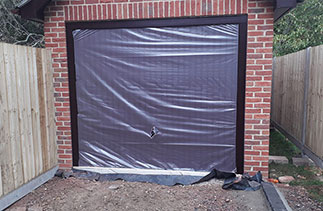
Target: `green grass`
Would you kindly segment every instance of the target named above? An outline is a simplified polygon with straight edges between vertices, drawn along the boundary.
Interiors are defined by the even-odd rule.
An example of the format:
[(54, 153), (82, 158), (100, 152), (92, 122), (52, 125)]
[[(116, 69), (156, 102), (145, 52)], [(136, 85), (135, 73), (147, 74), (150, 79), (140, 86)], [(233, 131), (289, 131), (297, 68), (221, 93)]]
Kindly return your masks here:
[[(292, 164), (292, 157), (301, 157), (301, 152), (293, 143), (286, 139), (284, 135), (279, 132), (275, 130), (271, 130), (270, 137), (270, 143), (269, 154), (279, 156), (285, 156), (289, 159), (289, 164), (277, 164), (273, 163), (269, 165), (270, 177), (273, 178), (277, 178), (281, 176), (292, 176), (296, 179), (289, 184), (292, 186), (301, 186), (305, 188), (309, 193), (311, 198), (318, 201), (323, 202), (323, 182), (318, 179), (315, 174), (317, 168), (313, 167), (301, 166), (297, 167)], [(298, 178), (298, 176), (306, 177), (304, 179)]]
[[(276, 175), (272, 178), (277, 178), (280, 176), (292, 176), (296, 179), (289, 184), (292, 186), (303, 186), (309, 193), (311, 198), (318, 201), (323, 202), (323, 182), (317, 179), (316, 175), (315, 174), (315, 167), (311, 167), (301, 166), (297, 167), (291, 164), (270, 164), (269, 168), (270, 170), (270, 175)], [(304, 179), (298, 178), (298, 175), (305, 177), (307, 179)]]
[(292, 164), (277, 164), (273, 163), (269, 165), (270, 172), (275, 174), (277, 178), (281, 176), (287, 176), (285, 175), (292, 176), (297, 180), (295, 181), (301, 181), (301, 179), (298, 179), (297, 176), (299, 175), (305, 177), (306, 177), (307, 180), (311, 180), (316, 179), (316, 177), (314, 171), (312, 171), (312, 167), (300, 166), (298, 166), (298, 167)]
[(301, 152), (293, 143), (288, 140), (279, 132), (275, 130), (271, 130), (270, 137), (270, 143), (269, 154), (271, 155), (282, 156), (286, 156), (288, 159), (291, 164), (292, 157), (299, 157), (301, 156)]

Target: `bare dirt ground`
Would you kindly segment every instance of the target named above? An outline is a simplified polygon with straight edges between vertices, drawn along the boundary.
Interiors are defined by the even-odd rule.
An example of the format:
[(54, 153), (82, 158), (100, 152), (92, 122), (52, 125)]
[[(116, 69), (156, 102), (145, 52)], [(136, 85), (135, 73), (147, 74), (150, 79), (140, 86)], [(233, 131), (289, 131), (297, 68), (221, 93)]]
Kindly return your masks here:
[[(301, 186), (291, 186), (279, 185), (279, 190), (283, 193), (285, 198), (292, 210), (307, 211), (322, 211), (323, 209), (323, 202), (321, 202), (314, 200), (310, 198), (309, 194), (305, 188)], [(323, 191), (323, 186), (322, 188), (322, 193)]]
[(174, 186), (170, 187), (155, 184), (134, 182), (116, 181), (110, 181), (102, 182), (72, 178), (64, 179), (55, 177), (14, 204), (7, 210), (22, 210), (31, 210), (35, 211), (42, 210), (141, 210), (211, 210), (227, 210), (231, 211), (238, 210), (254, 210), (261, 211), (269, 210), (265, 197), (262, 190), (254, 191), (243, 191), (223, 190), (221, 187), (222, 181), (216, 180), (198, 185), (182, 186)]

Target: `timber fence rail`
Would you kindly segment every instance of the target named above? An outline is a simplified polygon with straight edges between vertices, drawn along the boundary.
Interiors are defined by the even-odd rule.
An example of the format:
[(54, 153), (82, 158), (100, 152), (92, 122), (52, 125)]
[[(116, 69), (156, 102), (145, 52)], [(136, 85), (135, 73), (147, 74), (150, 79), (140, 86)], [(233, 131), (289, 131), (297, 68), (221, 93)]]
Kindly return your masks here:
[(13, 198), (17, 197), (17, 192), (11, 197), (6, 197), (29, 182), (57, 166), (57, 157), (56, 136), (53, 83), (53, 73), (51, 65), (51, 56), (49, 50), (8, 44), (0, 43), (0, 210), (12, 202)]
[(273, 64), (273, 78), (272, 97), (271, 120), (274, 125), (297, 145), (318, 165), (322, 168), (323, 148), (323, 45), (315, 47), (309, 48), (298, 52), (275, 58)]

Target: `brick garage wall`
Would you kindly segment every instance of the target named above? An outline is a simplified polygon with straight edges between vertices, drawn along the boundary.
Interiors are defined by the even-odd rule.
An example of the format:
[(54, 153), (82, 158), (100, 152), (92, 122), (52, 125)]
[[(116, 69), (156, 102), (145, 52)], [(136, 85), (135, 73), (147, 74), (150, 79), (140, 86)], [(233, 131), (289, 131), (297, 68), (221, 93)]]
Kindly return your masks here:
[(253, 174), (260, 170), (266, 178), (268, 174), (269, 136), (272, 63), (273, 19), (273, 6), (271, 0), (177, 0), (173, 1), (165, 0), (161, 1), (155, 0), (151, 1), (147, 0), (53, 0), (49, 6), (45, 9), (45, 37), (46, 47), (52, 49), (54, 76), (57, 135), (59, 163), (60, 168), (72, 168), (72, 154), (69, 97), (65, 26), (65, 21), (82, 20), (103, 20), (126, 19), (156, 18), (190, 16), (223, 15), (248, 14), (248, 38), (247, 61), (246, 103), (245, 130), (245, 171)]

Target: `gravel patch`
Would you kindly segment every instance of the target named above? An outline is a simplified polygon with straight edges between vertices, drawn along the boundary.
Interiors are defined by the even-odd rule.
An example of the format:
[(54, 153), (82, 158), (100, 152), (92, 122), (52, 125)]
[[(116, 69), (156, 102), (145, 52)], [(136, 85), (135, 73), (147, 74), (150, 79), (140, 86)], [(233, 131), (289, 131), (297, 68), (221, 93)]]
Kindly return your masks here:
[(197, 185), (181, 186), (164, 186), (155, 184), (134, 182), (116, 181), (108, 181), (102, 182), (72, 178), (64, 179), (55, 177), (11, 206), (8, 210), (68, 210), (164, 210), (206, 210), (210, 211), (215, 210), (255, 210), (264, 211), (269, 210), (268, 205), (262, 190), (254, 191), (245, 191), (223, 190), (221, 187), (223, 181), (215, 180)]
[(279, 189), (284, 195), (289, 205), (293, 210), (306, 211), (322, 211), (323, 209), (323, 203), (313, 200), (309, 197), (309, 194), (306, 189), (300, 186), (296, 186), (278, 185)]

